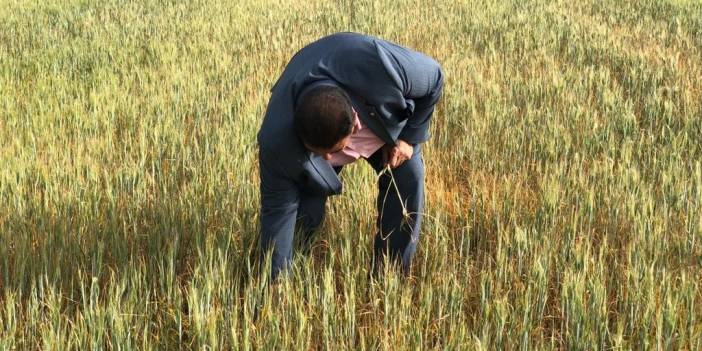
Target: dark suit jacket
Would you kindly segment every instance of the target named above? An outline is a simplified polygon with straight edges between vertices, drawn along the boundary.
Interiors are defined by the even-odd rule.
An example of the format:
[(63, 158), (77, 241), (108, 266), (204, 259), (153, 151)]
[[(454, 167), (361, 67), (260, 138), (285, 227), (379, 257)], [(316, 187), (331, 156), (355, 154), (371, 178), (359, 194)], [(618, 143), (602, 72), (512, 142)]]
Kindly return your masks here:
[(377, 135), (387, 143), (394, 144), (398, 138), (412, 145), (427, 141), (429, 124), (435, 105), (440, 97), (443, 84), (443, 74), (438, 63), (426, 55), (378, 38), (354, 33), (338, 33), (323, 38), (308, 45), (295, 54), (280, 77), (271, 90), (272, 94), (258, 137), (259, 146), (261, 206), (261, 234), (273, 239), (283, 235), (292, 235), (300, 196), (327, 196), (341, 193), (342, 185), (335, 171), (326, 160), (306, 149), (296, 135), (293, 126), (293, 117), (297, 100), (307, 89), (324, 84), (340, 86), (349, 94), (362, 121)]

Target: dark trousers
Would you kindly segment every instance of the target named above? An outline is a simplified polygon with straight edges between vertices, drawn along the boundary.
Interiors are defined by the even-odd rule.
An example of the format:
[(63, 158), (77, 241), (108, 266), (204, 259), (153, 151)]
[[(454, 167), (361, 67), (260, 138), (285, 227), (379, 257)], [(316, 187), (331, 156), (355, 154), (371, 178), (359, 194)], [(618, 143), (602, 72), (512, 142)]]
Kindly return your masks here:
[[(403, 273), (407, 274), (418, 243), (424, 205), (424, 180), (425, 176), (424, 165), (421, 153), (421, 143), (414, 147), (413, 156), (398, 167), (385, 172), (378, 179), (378, 192), (376, 200), (377, 216), (377, 229), (374, 242), (374, 257), (371, 268), (376, 274), (386, 256), (392, 261), (399, 262)], [(298, 227), (304, 236), (305, 245), (309, 245), (313, 239), (313, 234), (322, 222), (325, 212), (326, 197), (312, 196), (306, 196), (302, 193), (298, 210)], [(382, 149), (374, 153), (367, 161), (373, 168), (377, 174), (383, 171), (382, 154)], [(338, 174), (344, 166), (334, 168)], [(274, 272), (278, 271), (277, 267), (273, 267)]]

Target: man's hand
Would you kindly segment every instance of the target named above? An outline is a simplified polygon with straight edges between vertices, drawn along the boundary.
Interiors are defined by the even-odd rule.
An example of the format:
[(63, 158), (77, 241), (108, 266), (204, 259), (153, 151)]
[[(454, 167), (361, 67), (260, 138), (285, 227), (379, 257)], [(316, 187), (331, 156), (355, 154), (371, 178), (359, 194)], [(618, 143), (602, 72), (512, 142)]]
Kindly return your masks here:
[(383, 163), (386, 167), (388, 165), (393, 169), (398, 167), (404, 162), (412, 157), (414, 149), (413, 146), (409, 144), (402, 140), (398, 139), (396, 145), (390, 145), (386, 144), (383, 148)]

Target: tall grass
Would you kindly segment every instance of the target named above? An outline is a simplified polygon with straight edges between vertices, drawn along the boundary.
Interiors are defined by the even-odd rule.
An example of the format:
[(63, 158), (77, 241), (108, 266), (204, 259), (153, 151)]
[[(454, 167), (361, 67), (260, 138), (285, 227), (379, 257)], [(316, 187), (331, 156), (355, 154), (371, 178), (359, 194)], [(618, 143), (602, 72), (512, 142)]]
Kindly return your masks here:
[[(250, 2), (178, 1), (3, 1), (0, 10), (0, 349), (580, 349), (629, 348), (702, 349), (702, 3), (695, 1), (425, 1)], [(327, 218), (309, 255), (298, 255), (290, 275), (269, 287), (255, 270), (259, 207), (255, 136), (269, 95), (268, 90), (294, 51), (324, 34), (348, 30), (378, 35), (425, 52), (441, 62), (448, 79), (424, 154), (427, 171), (427, 215), (410, 280), (390, 271), (377, 282), (368, 279), (375, 219), (375, 174), (362, 162), (344, 168), (345, 193), (329, 201)]]

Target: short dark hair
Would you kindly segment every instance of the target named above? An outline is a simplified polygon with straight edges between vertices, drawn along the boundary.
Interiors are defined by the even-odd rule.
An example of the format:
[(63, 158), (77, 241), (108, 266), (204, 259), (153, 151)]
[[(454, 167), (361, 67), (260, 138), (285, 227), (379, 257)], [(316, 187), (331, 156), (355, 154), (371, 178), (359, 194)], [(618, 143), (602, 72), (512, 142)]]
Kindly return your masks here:
[(338, 87), (327, 85), (322, 85), (313, 88), (302, 96), (295, 110), (294, 117), (294, 128), (299, 138), (309, 146), (322, 149), (330, 149), (352, 132), (354, 119), (351, 100), (344, 90)]

